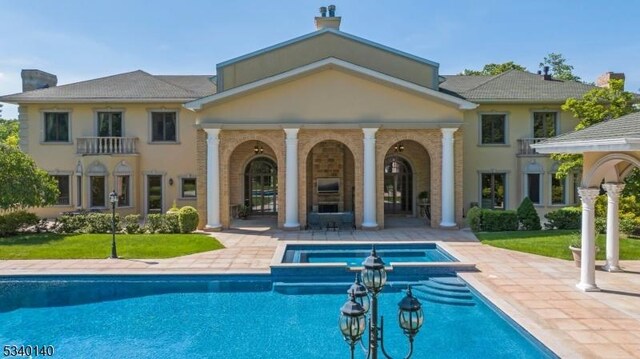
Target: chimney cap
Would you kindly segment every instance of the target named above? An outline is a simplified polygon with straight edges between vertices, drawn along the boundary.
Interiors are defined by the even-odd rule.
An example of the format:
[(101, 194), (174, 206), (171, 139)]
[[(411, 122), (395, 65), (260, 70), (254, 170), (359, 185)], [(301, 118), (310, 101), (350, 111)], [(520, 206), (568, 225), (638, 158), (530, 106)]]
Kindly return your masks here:
[(323, 6), (319, 8), (319, 9), (321, 16), (322, 17), (326, 17), (327, 13), (327, 7)]

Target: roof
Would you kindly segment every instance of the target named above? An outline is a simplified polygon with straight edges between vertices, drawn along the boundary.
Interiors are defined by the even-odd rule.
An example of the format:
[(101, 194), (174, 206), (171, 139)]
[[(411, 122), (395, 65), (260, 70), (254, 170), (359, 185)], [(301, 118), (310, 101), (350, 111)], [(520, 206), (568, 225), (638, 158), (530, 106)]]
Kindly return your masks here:
[(567, 133), (547, 140), (531, 146), (541, 153), (580, 153), (590, 151), (604, 151), (619, 150), (623, 151), (636, 150), (640, 150), (640, 112), (635, 112), (618, 118), (605, 121), (578, 131)]
[(59, 102), (116, 101), (121, 102), (148, 101), (188, 101), (215, 93), (215, 84), (210, 80), (212, 75), (184, 76), (155, 76), (141, 70), (123, 73), (101, 78), (15, 94), (0, 97), (0, 101), (12, 103), (45, 102)]
[(452, 92), (467, 100), (480, 103), (485, 102), (497, 103), (504, 102), (552, 102), (564, 102), (568, 98), (577, 98), (581, 97), (595, 86), (579, 82), (553, 79), (545, 80), (543, 76), (525, 71), (515, 70), (510, 70), (498, 75), (488, 76), (444, 75), (445, 81), (440, 84), (440, 88), (445, 92)]

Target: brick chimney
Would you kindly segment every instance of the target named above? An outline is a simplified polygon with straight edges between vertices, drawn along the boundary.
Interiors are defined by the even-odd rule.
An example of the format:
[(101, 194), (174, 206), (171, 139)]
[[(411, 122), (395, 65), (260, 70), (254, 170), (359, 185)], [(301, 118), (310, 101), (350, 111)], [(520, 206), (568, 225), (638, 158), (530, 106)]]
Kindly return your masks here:
[(21, 71), (22, 83), (22, 92), (51, 87), (55, 87), (57, 84), (57, 76), (40, 70), (34, 69), (24, 69)]
[[(332, 29), (339, 30), (341, 21), (341, 17), (335, 16), (335, 12), (336, 8), (335, 5), (329, 5), (328, 7), (324, 7), (324, 6), (320, 8), (320, 17), (315, 17), (315, 25), (317, 30), (320, 30), (328, 28)], [(328, 17), (327, 14), (327, 9), (328, 11)]]
[(609, 81), (612, 79), (621, 80), (625, 81), (625, 77), (624, 73), (606, 72), (598, 77), (595, 82), (596, 86), (601, 87), (609, 87)]

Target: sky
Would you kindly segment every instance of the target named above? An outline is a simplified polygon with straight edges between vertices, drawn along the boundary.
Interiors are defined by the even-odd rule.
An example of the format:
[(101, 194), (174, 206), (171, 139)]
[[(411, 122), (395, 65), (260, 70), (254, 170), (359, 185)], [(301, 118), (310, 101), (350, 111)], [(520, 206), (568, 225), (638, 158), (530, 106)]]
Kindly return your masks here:
[[(21, 92), (20, 69), (40, 69), (57, 75), (59, 85), (140, 69), (153, 74), (215, 74), (215, 64), (315, 31), (313, 20), (320, 6), (337, 5), (336, 15), (342, 17), (342, 31), (440, 63), (440, 74), (456, 74), (467, 68), (480, 70), (485, 64), (513, 61), (535, 73), (544, 56), (552, 52), (561, 53), (574, 68), (574, 73), (589, 83), (606, 71), (625, 72), (627, 90), (640, 92), (640, 27), (636, 19), (640, 11), (640, 0), (449, 0), (385, 1), (327, 0), (323, 1), (295, 0), (270, 1), (228, 0), (211, 1), (73, 0), (0, 0), (0, 95)], [(2, 118), (17, 118), (17, 106), (4, 104)]]

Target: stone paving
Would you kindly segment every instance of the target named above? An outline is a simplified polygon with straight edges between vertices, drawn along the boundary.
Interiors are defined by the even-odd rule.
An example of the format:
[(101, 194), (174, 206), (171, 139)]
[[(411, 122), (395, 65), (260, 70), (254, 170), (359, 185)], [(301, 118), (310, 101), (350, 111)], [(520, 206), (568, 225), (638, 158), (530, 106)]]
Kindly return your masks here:
[(640, 261), (622, 261), (624, 273), (612, 273), (597, 271), (596, 280), (602, 291), (583, 293), (575, 288), (580, 270), (572, 262), (500, 249), (480, 244), (469, 231), (427, 229), (423, 227), (409, 227), (370, 231), (315, 232), (303, 231), (286, 232), (263, 227), (246, 227), (212, 234), (225, 245), (225, 249), (168, 259), (146, 260), (123, 259), (115, 260), (0, 260), (0, 275), (41, 274), (97, 274), (212, 273), (269, 273), (269, 266), (277, 246), (284, 241), (413, 241), (443, 241), (448, 251), (462, 261), (477, 263), (478, 272), (460, 273), (460, 276), (494, 304), (563, 358), (640, 358)]

